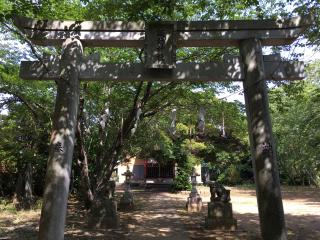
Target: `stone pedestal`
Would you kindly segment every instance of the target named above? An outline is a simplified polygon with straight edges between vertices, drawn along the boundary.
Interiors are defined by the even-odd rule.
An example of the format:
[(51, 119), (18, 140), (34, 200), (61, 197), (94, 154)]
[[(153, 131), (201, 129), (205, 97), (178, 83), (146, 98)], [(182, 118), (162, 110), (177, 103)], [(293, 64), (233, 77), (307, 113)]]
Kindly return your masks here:
[(187, 200), (186, 207), (188, 212), (200, 212), (202, 208), (203, 205), (202, 200), (200, 196), (195, 188), (193, 188)]
[(205, 219), (205, 225), (207, 229), (228, 230), (236, 230), (237, 226), (237, 220), (233, 218), (232, 205), (230, 202), (226, 202), (216, 201), (214, 202), (209, 202), (208, 205), (208, 215)]
[(107, 198), (102, 201), (104, 202), (95, 203), (90, 212), (89, 222), (88, 223), (89, 227), (96, 228), (102, 228), (106, 229), (113, 228), (118, 228), (120, 223), (120, 220), (119, 215), (117, 212), (117, 203), (115, 199), (114, 198), (110, 198), (110, 199)]
[(88, 214), (88, 226), (91, 228), (101, 228), (105, 229), (114, 228), (118, 228), (120, 221), (119, 215), (117, 212), (117, 205), (115, 193), (115, 181), (108, 181), (100, 191), (96, 192), (95, 199), (91, 208)]
[(134, 200), (133, 195), (131, 191), (126, 190), (120, 200), (119, 207), (120, 210), (133, 210), (134, 208)]

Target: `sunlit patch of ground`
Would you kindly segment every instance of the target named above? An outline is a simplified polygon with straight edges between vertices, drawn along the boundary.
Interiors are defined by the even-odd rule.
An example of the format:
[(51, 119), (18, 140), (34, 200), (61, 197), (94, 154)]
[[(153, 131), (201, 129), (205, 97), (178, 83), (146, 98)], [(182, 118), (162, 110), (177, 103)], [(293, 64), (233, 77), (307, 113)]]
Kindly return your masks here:
[[(82, 239), (158, 239), (200, 239), (227, 240), (246, 239), (250, 240), (259, 239), (259, 222), (257, 204), (255, 194), (255, 190), (250, 188), (236, 187), (231, 187), (231, 196), (235, 218), (238, 220), (238, 229), (234, 232), (228, 232), (208, 230), (204, 229), (204, 218), (207, 214), (207, 203), (210, 198), (209, 188), (204, 187), (199, 187), (199, 191), (204, 203), (204, 207), (200, 213), (188, 213), (185, 209), (185, 205), (189, 192), (184, 192), (177, 194), (162, 192), (138, 190), (134, 190), (135, 196), (135, 210), (128, 212), (119, 212), (120, 216), (120, 229), (98, 230), (87, 229), (86, 220), (86, 210), (73, 198), (69, 199), (68, 213), (65, 239), (69, 240)], [(320, 195), (318, 189), (313, 188), (295, 187), (285, 187), (283, 190), (283, 199), (287, 225), (289, 240), (307, 239), (313, 240), (320, 239)], [(14, 210), (13, 206), (9, 205), (0, 204), (0, 239), (35, 239), (37, 235), (40, 210), (22, 211), (18, 212)], [(122, 192), (118, 192), (119, 197)]]
[(28, 240), (35, 239), (38, 228), (38, 222), (40, 215), (40, 209), (37, 208), (33, 210), (23, 211), (16, 211), (12, 203), (2, 201), (0, 207), (0, 239), (21, 239)]

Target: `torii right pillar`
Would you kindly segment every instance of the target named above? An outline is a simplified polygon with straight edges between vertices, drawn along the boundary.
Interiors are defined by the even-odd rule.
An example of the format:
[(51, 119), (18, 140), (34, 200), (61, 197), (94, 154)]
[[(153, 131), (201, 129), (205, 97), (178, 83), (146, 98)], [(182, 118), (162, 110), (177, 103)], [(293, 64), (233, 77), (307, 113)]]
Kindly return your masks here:
[(243, 84), (245, 99), (247, 116), (252, 159), (253, 164), (260, 223), (261, 235), (264, 240), (283, 240), (287, 239), (284, 214), (280, 186), (279, 174), (276, 156), (276, 150), (272, 134), (272, 129), (270, 116), (268, 106), (268, 102), (267, 89), (264, 68), (261, 43), (259, 39), (252, 38), (240, 41), (240, 53), (244, 64), (245, 80)]

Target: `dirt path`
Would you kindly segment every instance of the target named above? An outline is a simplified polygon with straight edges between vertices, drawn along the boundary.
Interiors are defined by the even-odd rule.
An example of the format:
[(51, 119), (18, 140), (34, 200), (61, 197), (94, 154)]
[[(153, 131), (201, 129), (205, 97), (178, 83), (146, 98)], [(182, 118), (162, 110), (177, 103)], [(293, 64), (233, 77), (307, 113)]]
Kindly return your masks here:
[[(233, 240), (255, 240), (260, 239), (259, 235), (259, 222), (255, 191), (247, 188), (231, 188), (233, 209), (235, 217), (238, 221), (238, 228), (236, 232), (220, 232), (204, 229), (204, 218), (207, 214), (206, 202), (208, 202), (210, 197), (208, 188), (200, 187), (199, 190), (204, 203), (204, 207), (201, 213), (189, 213), (184, 209), (188, 193), (171, 194), (167, 192), (135, 191), (136, 207), (134, 211), (128, 212), (119, 212), (121, 225), (119, 229), (101, 230), (93, 230), (87, 228), (86, 219), (86, 212), (77, 201), (71, 198), (69, 202), (65, 240), (105, 239), (118, 240), (135, 239), (139, 240), (149, 239), (153, 240), (162, 239), (186, 240), (191, 239)], [(295, 188), (285, 187), (283, 191), (283, 199), (287, 225), (288, 235), (288, 240), (320, 240), (320, 194), (318, 189), (297, 187)], [(36, 239), (38, 228), (38, 223), (40, 214), (40, 210), (15, 212), (15, 211), (2, 210), (0, 213), (0, 239), (22, 239), (26, 240), (31, 239)]]
[(251, 238), (246, 231), (240, 229), (234, 232), (217, 231), (207, 230), (204, 227), (204, 218), (207, 214), (207, 206), (204, 204), (202, 211), (198, 213), (188, 213), (185, 208), (186, 201), (189, 193), (185, 193), (175, 194), (167, 192), (135, 192), (136, 206), (135, 211), (127, 213), (122, 213), (122, 221), (126, 225), (121, 227), (127, 229), (126, 239), (150, 239), (154, 240), (163, 239), (185, 240), (198, 239), (203, 239), (224, 240), (228, 239), (232, 240), (249, 239), (258, 239), (256, 238)]
[(181, 205), (181, 201), (178, 200), (171, 194), (164, 192), (149, 192), (138, 193), (135, 194), (136, 204), (136, 210), (130, 213), (125, 213), (128, 222), (127, 227), (129, 231), (126, 239), (155, 239), (153, 240), (162, 239), (166, 239), (185, 240), (189, 238), (183, 222), (183, 218), (179, 215), (179, 211), (183, 210), (183, 206)]
[[(283, 204), (285, 215), (288, 239), (297, 240), (320, 240), (320, 194), (319, 189), (302, 187), (286, 187), (282, 189)], [(235, 188), (231, 188), (233, 203), (233, 209), (238, 220), (239, 225), (247, 231), (253, 233), (253, 235), (259, 235), (259, 222), (258, 211), (255, 190), (248, 190)]]

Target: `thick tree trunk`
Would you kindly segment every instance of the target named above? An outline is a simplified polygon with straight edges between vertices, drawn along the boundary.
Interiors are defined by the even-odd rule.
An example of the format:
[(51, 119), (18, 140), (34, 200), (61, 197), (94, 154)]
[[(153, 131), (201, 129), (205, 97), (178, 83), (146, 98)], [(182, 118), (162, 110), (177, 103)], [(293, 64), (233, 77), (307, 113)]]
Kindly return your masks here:
[(32, 180), (33, 182), (32, 173), (32, 167), (31, 163), (27, 163), (27, 165), (25, 173), (25, 182), (24, 187), (25, 205), (26, 203), (25, 207), (29, 209), (32, 207), (34, 198), (33, 195), (33, 185)]
[(256, 39), (243, 40), (240, 44), (240, 52), (243, 60), (245, 72), (244, 90), (247, 114), (251, 150), (256, 186), (257, 197), (260, 221), (261, 235), (264, 240), (287, 240), (284, 214), (281, 195), (280, 186), (279, 175), (276, 157), (276, 150), (272, 134), (271, 120), (269, 115), (267, 89), (264, 72), (264, 68), (261, 44), (260, 40)]
[(16, 185), (16, 187), (13, 200), (15, 206), (17, 210), (26, 209), (31, 209), (32, 206), (34, 201), (33, 195), (32, 184), (32, 167), (31, 163), (27, 163), (23, 174), (19, 173)]
[[(148, 83), (141, 101), (139, 99), (142, 89), (143, 83), (142, 81), (139, 85), (134, 99), (132, 108), (124, 122), (122, 126), (118, 131), (118, 133), (113, 145), (104, 156), (101, 162), (101, 167), (97, 173), (97, 181), (94, 196), (93, 204), (90, 210), (89, 217), (89, 225), (94, 226), (101, 226), (101, 222), (104, 222), (104, 218), (103, 214), (110, 211), (110, 206), (102, 205), (106, 202), (104, 201), (105, 195), (109, 192), (110, 178), (123, 148), (124, 142), (130, 138), (131, 134), (131, 129), (133, 129), (137, 123), (137, 114), (139, 110), (144, 106), (150, 97), (152, 84), (151, 82)], [(140, 117), (141, 111), (139, 115)]]
[(80, 40), (68, 38), (63, 44), (63, 51), (60, 64), (60, 78), (57, 83), (58, 85), (53, 124), (53, 128), (50, 142), (49, 155), (46, 177), (45, 189), (39, 229), (39, 240), (63, 240), (68, 196), (69, 190), (71, 166), (74, 147), (75, 135), (75, 130), (77, 122), (77, 117), (79, 98), (79, 79), (80, 63), (83, 50)]
[(84, 118), (83, 114), (84, 104), (84, 97), (82, 96), (80, 97), (79, 106), (79, 111), (77, 127), (77, 132), (76, 136), (77, 140), (78, 160), (78, 164), (80, 168), (81, 175), (80, 178), (80, 197), (82, 198), (87, 209), (91, 206), (93, 198), (89, 173), (88, 162), (88, 158), (87, 153), (85, 148), (84, 137), (84, 133), (85, 129), (84, 124)]
[(92, 204), (93, 198), (93, 193), (92, 193), (90, 180), (89, 173), (87, 156), (83, 149), (81, 150), (83, 157), (83, 159), (81, 163), (82, 165), (81, 172), (81, 176), (80, 189), (82, 197), (84, 201), (85, 205), (85, 206), (88, 210)]
[(99, 150), (98, 148), (95, 164), (95, 175), (99, 177), (103, 169), (103, 161), (106, 155), (104, 147), (106, 143), (106, 128), (110, 115), (108, 104), (106, 101), (105, 106), (100, 115), (99, 122)]

